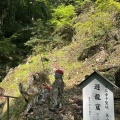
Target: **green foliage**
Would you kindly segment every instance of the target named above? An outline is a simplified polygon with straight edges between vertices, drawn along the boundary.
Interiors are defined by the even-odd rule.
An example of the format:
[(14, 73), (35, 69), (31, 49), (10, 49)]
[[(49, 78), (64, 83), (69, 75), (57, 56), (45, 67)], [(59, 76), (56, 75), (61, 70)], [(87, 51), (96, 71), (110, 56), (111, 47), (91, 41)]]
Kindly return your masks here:
[(3, 29), (2, 30), (5, 37), (9, 37), (22, 28), (22, 26), (16, 22), (10, 22), (6, 23), (4, 26), (3, 24)]
[(55, 8), (53, 13), (52, 16), (51, 23), (54, 25), (56, 33), (58, 33), (59, 36), (62, 36), (63, 39), (68, 40), (70, 41), (72, 37), (73, 33), (72, 22), (73, 22), (73, 18), (75, 15), (75, 7), (72, 5), (65, 6), (63, 3), (62, 5), (59, 5), (56, 9)]
[(3, 55), (8, 55), (9, 57), (10, 54), (14, 54), (16, 49), (16, 46), (10, 43), (9, 39), (5, 39), (1, 41), (0, 42), (0, 54)]
[(64, 26), (65, 25), (72, 25), (71, 22), (72, 24), (72, 19), (75, 14), (74, 8), (75, 9), (73, 5), (70, 5), (66, 6), (62, 4), (63, 5), (59, 5), (55, 10), (54, 8), (54, 13), (52, 14), (52, 18), (51, 22), (56, 25), (56, 28), (59, 29), (59, 28)]
[(120, 3), (115, 1), (116, 0), (97, 0), (96, 3), (98, 11), (99, 10), (112, 12), (116, 12), (120, 10)]
[(85, 9), (83, 8), (87, 9), (84, 7), (87, 7), (85, 6), (91, 3), (91, 0), (84, 0), (86, 1), (82, 0), (75, 0), (75, 5), (76, 7), (80, 7), (81, 9)]
[[(3, 22), (2, 29), (0, 33), (3, 39), (2, 33), (6, 37), (11, 37), (0, 40), (0, 56), (3, 55), (8, 57), (12, 55), (13, 59), (13, 64), (19, 65), (18, 60), (20, 61), (23, 57), (24, 58), (22, 53), (29, 51), (29, 49), (27, 49), (23, 46), (24, 44), (28, 46), (32, 47), (33, 53), (35, 53), (31, 59), (25, 65), (24, 63), (18, 67), (15, 68), (14, 73), (8, 76), (10, 81), (5, 82), (0, 85), (5, 88), (8, 93), (12, 92), (15, 96), (19, 96), (20, 94), (17, 87), (20, 82), (26, 83), (28, 79), (28, 74), (31, 72), (39, 71), (42, 69), (47, 68), (51, 72), (53, 68), (52, 63), (53, 65), (53, 56), (57, 57), (59, 67), (63, 67), (65, 71), (65, 80), (75, 77), (75, 79), (79, 79), (75, 75), (80, 77), (85, 74), (87, 74), (88, 65), (87, 67), (81, 67), (81, 63), (76, 60), (80, 53), (82, 46), (82, 42), (78, 43), (78, 42), (73, 43), (77, 46), (75, 49), (75, 45), (71, 47), (71, 50), (68, 45), (59, 51), (57, 50), (52, 51), (51, 57), (44, 54), (55, 48), (60, 48), (61, 43), (63, 37), (65, 40), (69, 40), (73, 37), (74, 30), (79, 37), (78, 40), (86, 42), (84, 43), (91, 46), (92, 44), (102, 43), (104, 44), (104, 37), (115, 27), (112, 20), (113, 14), (110, 13), (116, 13), (120, 10), (120, 6), (119, 2), (115, 2), (114, 0), (59, 0), (13, 0), (12, 3), (7, 1), (2, 0), (0, 5), (2, 9), (0, 8), (2, 12), (4, 17), (0, 22)], [(16, 117), (22, 112), (24, 108), (23, 99), (16, 100), (15, 106), (11, 108), (10, 116), (14, 116), (16, 120), (17, 119), (21, 119)], [(46, 55), (49, 61), (42, 61), (41, 55)], [(80, 76), (79, 72), (81, 68), (85, 68), (84, 69), (85, 73), (81, 72), (81, 76)], [(8, 8), (8, 4), (13, 6), (13, 8)], [(28, 29), (26, 30), (24, 29), (20, 30), (23, 26)], [(18, 107), (16, 109), (16, 104), (20, 103)], [(51, 13), (53, 10), (52, 19), (51, 18)], [(74, 15), (76, 17), (73, 21)], [(9, 21), (6, 19), (10, 17)], [(30, 27), (33, 29), (29, 31)], [(14, 11), (14, 7), (17, 9)], [(95, 1), (95, 6), (93, 5)], [(72, 27), (74, 23), (74, 28)], [(30, 36), (32, 37), (28, 40)], [(61, 38), (58, 36), (62, 36)], [(6, 6), (6, 8), (3, 7)], [(25, 26), (31, 26), (27, 27)], [(31, 32), (31, 36), (30, 33)]]
[(31, 33), (32, 34), (32, 38), (31, 36), (30, 40), (29, 40), (24, 44), (27, 46), (31, 46), (33, 49), (33, 51), (38, 53), (42, 51), (42, 52), (45, 51), (46, 47), (50, 45), (48, 43), (52, 41), (53, 39), (52, 35), (51, 34), (53, 28), (52, 27), (51, 23), (48, 21), (45, 23), (40, 19), (39, 19), (34, 23), (34, 27)]
[(98, 13), (92, 14), (88, 17), (86, 21), (82, 22), (78, 22), (75, 26), (76, 30), (80, 32), (79, 33), (81, 37), (81, 39), (87, 41), (86, 43), (88, 44), (92, 44), (90, 43), (94, 44), (102, 38), (102, 36), (103, 36), (112, 28), (112, 24), (111, 15), (108, 13), (100, 12), (96, 12)]
[(93, 29), (95, 30), (95, 34), (96, 34), (98, 33), (96, 32), (101, 33), (100, 31), (106, 31), (111, 27), (112, 23), (111, 19), (111, 15), (108, 13), (101, 12), (97, 12), (97, 13), (90, 16), (90, 21), (91, 21), (93, 25)]

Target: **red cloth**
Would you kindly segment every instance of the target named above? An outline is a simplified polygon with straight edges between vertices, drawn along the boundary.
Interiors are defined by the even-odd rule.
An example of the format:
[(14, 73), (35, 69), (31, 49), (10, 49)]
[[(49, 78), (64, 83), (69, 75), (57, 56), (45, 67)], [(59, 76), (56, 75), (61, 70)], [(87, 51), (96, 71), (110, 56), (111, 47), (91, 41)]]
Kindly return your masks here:
[(59, 73), (63, 75), (63, 71), (61, 70), (56, 70), (55, 73)]
[(46, 85), (44, 88), (50, 91), (52, 89), (50, 87)]

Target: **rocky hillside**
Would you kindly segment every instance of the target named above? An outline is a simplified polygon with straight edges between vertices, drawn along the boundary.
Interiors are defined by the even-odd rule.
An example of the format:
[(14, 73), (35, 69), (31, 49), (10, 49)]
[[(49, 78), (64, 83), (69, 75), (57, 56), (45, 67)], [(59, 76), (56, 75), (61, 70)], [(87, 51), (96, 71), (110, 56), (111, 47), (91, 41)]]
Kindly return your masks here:
[[(60, 68), (64, 70), (64, 80), (65, 84), (64, 99), (63, 97), (64, 102), (63, 111), (53, 114), (48, 109), (44, 109), (44, 112), (42, 113), (47, 112), (47, 118), (45, 114), (41, 116), (47, 120), (55, 117), (55, 120), (61, 119), (61, 116), (65, 120), (73, 120), (82, 119), (82, 93), (81, 88), (77, 86), (84, 80), (86, 75), (90, 75), (94, 70), (94, 69), (100, 72), (100, 73), (120, 87), (120, 51), (120, 14), (118, 11), (112, 12), (108, 10), (108, 12), (99, 11), (95, 9), (93, 5), (88, 5), (85, 10), (78, 14), (74, 19), (73, 25), (74, 29), (74, 33), (72, 38), (72, 42), (64, 46), (60, 44), (60, 45), (54, 47), (51, 51), (43, 53), (37, 54), (32, 54), (27, 58), (18, 66), (10, 69), (7, 75), (4, 79), (2, 83), (0, 83), (0, 87), (4, 88), (5, 92), (5, 95), (14, 96), (19, 98), (17, 99), (10, 99), (10, 120), (24, 120), (23, 112), (25, 109), (25, 102), (22, 96), (19, 91), (18, 87), (19, 83), (23, 83), (26, 89), (28, 86), (28, 82), (30, 74), (37, 72), (45, 72), (48, 76), (52, 85), (54, 79), (53, 74), (55, 70)], [(115, 112), (116, 120), (119, 120), (120, 116), (120, 110), (119, 101), (115, 101)], [(6, 110), (7, 104), (5, 104), (3, 109), (2, 118), (4, 120), (6, 120), (7, 114)], [(1, 98), (1, 101), (5, 101), (5, 100)], [(77, 113), (79, 109), (81, 113)], [(120, 91), (116, 92), (120, 94)], [(47, 106), (43, 106), (43, 108), (46, 107)]]
[[(110, 45), (112, 46), (107, 49), (103, 46), (99, 45), (93, 46), (88, 47), (90, 48), (81, 49), (81, 43), (76, 42), (76, 41), (67, 46), (63, 47), (60, 49), (55, 49), (50, 53), (46, 55), (42, 55), (42, 60), (41, 62), (41, 57), (39, 54), (30, 56), (24, 63), (20, 65), (15, 68), (10, 70), (8, 74), (0, 85), (1, 87), (5, 89), (5, 93), (6, 95), (15, 96), (19, 98), (20, 99), (11, 99), (10, 104), (10, 114), (11, 120), (23, 119), (22, 112), (23, 112), (25, 108), (24, 109), (25, 102), (20, 93), (18, 89), (18, 85), (21, 81), (27, 88), (27, 82), (29, 78), (29, 74), (33, 72), (45, 71), (49, 76), (51, 83), (54, 81), (53, 74), (54, 69), (57, 68), (62, 68), (64, 71), (64, 81), (66, 85), (65, 87), (64, 98), (64, 106), (66, 110), (64, 111), (64, 115), (62, 116), (68, 117), (69, 120), (73, 118), (69, 116), (73, 116), (72, 111), (77, 109), (75, 105), (76, 105), (75, 100), (82, 97), (81, 94), (81, 90), (77, 85), (83, 80), (84, 80), (86, 75), (90, 75), (93, 71), (95, 69), (99, 71), (106, 77), (110, 80), (114, 82), (115, 82), (116, 78), (115, 74), (118, 69), (119, 69), (120, 65), (119, 66), (120, 60), (120, 44), (118, 39), (118, 41), (111, 39), (110, 41), (114, 42)], [(6, 118), (6, 106), (5, 104), (4, 110), (5, 120)], [(120, 112), (118, 107), (117, 105), (117, 110), (116, 116), (118, 116), (119, 112)], [(111, 50), (113, 52), (108, 52)], [(118, 120), (120, 119), (115, 119)]]

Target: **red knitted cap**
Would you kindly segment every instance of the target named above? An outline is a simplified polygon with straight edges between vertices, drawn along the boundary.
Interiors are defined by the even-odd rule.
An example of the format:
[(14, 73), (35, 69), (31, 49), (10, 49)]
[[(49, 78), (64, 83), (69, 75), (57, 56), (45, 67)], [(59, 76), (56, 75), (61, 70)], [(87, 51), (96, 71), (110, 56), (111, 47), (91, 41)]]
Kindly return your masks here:
[(55, 73), (59, 73), (63, 75), (63, 71), (58, 69), (58, 70), (55, 71)]

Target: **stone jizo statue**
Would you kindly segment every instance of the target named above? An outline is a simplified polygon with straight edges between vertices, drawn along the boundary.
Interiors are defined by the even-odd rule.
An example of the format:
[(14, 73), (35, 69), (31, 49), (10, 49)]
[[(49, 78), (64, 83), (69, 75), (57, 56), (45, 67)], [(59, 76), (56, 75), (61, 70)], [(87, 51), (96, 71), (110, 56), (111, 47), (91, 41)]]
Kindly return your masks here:
[(50, 103), (49, 110), (54, 111), (58, 110), (62, 108), (62, 97), (64, 89), (64, 84), (62, 76), (63, 78), (63, 71), (61, 70), (56, 70), (55, 73), (55, 81), (53, 83), (51, 93), (51, 99)]

